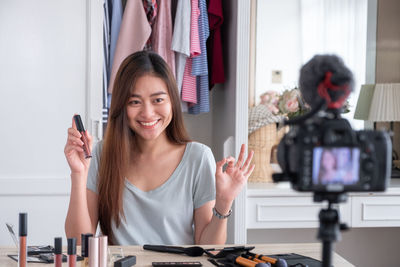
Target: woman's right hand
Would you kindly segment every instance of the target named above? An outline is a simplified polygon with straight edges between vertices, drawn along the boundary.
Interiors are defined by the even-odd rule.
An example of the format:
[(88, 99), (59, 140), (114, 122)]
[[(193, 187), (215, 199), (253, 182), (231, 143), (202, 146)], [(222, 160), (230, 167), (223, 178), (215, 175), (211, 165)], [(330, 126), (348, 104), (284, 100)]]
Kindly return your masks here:
[[(74, 119), (72, 119), (72, 127), (68, 129), (68, 135), (66, 144), (64, 149), (64, 153), (72, 173), (79, 174), (83, 174), (87, 173), (90, 163), (90, 159), (86, 159), (84, 154), (83, 147), (83, 143), (80, 138), (81, 138), (81, 133), (77, 129)], [(90, 151), (92, 150), (92, 137), (86, 129), (87, 139), (89, 143)]]

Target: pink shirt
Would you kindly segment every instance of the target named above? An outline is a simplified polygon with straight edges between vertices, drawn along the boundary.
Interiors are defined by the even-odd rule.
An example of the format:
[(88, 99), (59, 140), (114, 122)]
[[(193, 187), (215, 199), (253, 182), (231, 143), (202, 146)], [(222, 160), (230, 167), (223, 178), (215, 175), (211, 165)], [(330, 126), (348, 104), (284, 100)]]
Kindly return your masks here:
[(190, 44), (190, 58), (187, 59), (182, 83), (182, 100), (188, 102), (196, 104), (197, 102), (197, 97), (196, 76), (191, 75), (192, 65), (192, 58), (197, 56), (201, 54), (200, 42), (199, 33), (199, 26), (198, 22), (200, 14), (200, 12), (198, 0), (191, 0), (191, 21)]
[(159, 1), (158, 12), (155, 23), (153, 27), (152, 38), (151, 36), (152, 42), (152, 49), (162, 57), (167, 63), (171, 69), (175, 77), (175, 57), (174, 52), (171, 47), (172, 41), (172, 31), (173, 27), (172, 26), (171, 5), (171, 1)]
[(112, 93), (115, 77), (120, 65), (125, 58), (131, 54), (135, 52), (143, 50), (144, 47), (151, 33), (151, 28), (148, 22), (143, 6), (142, 1), (132, 0), (128, 0), (125, 9), (122, 20), (113, 62), (112, 65), (111, 75), (108, 90), (109, 93)]

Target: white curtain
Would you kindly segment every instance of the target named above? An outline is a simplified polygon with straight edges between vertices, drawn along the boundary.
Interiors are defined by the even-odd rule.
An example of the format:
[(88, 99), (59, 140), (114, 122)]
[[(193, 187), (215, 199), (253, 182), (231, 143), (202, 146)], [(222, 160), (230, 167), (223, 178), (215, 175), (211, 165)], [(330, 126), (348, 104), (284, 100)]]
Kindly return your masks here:
[(353, 73), (355, 81), (355, 87), (353, 92), (349, 98), (350, 108), (351, 112), (344, 115), (351, 123), (354, 128), (359, 129), (363, 128), (363, 122), (358, 120), (353, 120), (353, 116), (361, 85), (365, 82), (367, 31), (367, 12), (368, 0), (301, 0), (300, 9), (301, 49), (302, 53), (301, 57), (304, 64), (316, 54), (335, 54), (341, 57), (344, 61), (346, 65)]

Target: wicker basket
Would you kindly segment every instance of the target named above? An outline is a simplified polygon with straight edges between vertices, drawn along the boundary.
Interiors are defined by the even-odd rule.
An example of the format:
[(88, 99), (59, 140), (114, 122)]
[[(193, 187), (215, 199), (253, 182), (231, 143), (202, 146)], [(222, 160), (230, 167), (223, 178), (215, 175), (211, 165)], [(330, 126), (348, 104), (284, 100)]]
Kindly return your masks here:
[(276, 148), (284, 134), (288, 131), (288, 127), (283, 127), (278, 130), (277, 123), (272, 123), (261, 128), (255, 131), (249, 135), (248, 145), (249, 149), (254, 151), (253, 162), (255, 164), (255, 168), (252, 174), (249, 178), (248, 182), (272, 182), (271, 154), (275, 158), (272, 148)]

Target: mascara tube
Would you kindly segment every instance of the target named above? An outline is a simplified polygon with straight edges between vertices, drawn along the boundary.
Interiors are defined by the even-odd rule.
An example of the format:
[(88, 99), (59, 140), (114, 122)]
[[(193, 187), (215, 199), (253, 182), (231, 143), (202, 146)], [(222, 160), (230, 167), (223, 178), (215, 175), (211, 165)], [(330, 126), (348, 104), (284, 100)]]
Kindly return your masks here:
[(81, 139), (83, 143), (83, 149), (85, 157), (86, 158), (90, 158), (92, 157), (90, 149), (88, 140), (86, 134), (80, 115), (74, 115), (74, 120), (78, 131), (79, 131), (81, 135)]
[(54, 266), (57, 267), (62, 267), (62, 238), (60, 237), (56, 237), (54, 240)]
[(68, 241), (67, 255), (68, 253), (68, 267), (76, 267), (76, 258), (77, 260), (76, 251), (76, 238), (68, 238), (67, 243)]
[(19, 213), (19, 247), (18, 262), (18, 266), (21, 267), (26, 267), (27, 263), (27, 213)]

